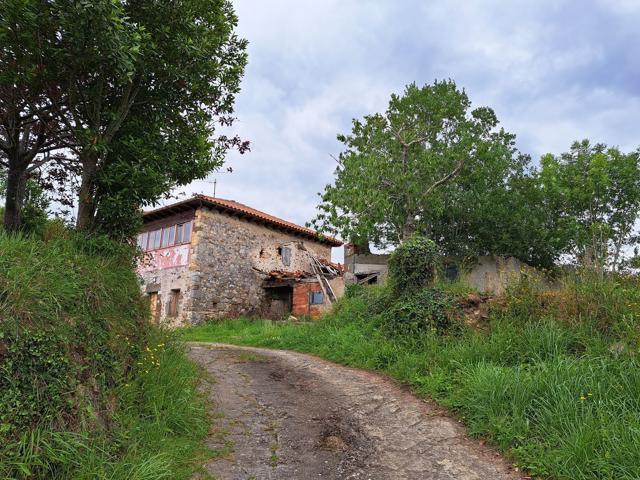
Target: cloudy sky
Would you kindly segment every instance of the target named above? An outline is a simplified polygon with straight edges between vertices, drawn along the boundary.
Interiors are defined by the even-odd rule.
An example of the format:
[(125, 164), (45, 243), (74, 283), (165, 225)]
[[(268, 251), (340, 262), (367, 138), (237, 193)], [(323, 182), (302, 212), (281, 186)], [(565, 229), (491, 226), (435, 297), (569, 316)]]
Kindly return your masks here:
[(217, 179), (217, 196), (235, 200), (302, 224), (314, 216), (318, 193), (332, 179), (335, 162), (331, 157), (341, 151), (335, 135), (349, 130), (352, 118), (384, 110), (391, 92), (400, 92), (408, 82), (430, 83), (435, 79), (451, 78), (468, 93), (474, 106), (492, 106), (505, 128), (517, 135), (519, 148), (537, 158), (541, 153), (566, 151), (573, 140), (588, 138), (630, 150), (639, 147), (640, 101), (640, 0), (527, 0), (423, 1), (415, 0), (235, 0), (234, 4), (239, 18), (238, 33), (249, 40), (249, 62), (237, 104), (237, 132), (251, 142), (251, 152), (245, 155), (231, 154), (226, 165), (233, 167), (233, 174), (221, 173), (187, 187), (186, 193), (213, 194), (213, 178)]

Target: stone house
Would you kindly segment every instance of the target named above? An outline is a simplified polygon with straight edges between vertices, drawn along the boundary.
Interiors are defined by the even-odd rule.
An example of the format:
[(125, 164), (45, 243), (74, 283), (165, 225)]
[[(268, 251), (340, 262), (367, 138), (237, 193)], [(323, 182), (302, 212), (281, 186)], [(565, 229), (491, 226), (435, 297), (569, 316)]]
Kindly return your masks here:
[(277, 319), (290, 315), (316, 317), (343, 293), (342, 266), (330, 262), (332, 247), (343, 245), (340, 241), (234, 201), (200, 195), (143, 214), (144, 225), (138, 236), (138, 245), (145, 253), (145, 259), (138, 264), (138, 271), (143, 283), (143, 291), (149, 296), (152, 314), (155, 322), (176, 326), (195, 324), (211, 319), (229, 318), (241, 316), (259, 316)]

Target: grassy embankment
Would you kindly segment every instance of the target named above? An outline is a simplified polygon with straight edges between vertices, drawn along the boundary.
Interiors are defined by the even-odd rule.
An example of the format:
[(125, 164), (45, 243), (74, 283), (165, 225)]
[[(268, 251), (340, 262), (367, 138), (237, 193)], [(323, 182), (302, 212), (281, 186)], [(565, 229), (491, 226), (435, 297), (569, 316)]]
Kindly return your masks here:
[(617, 278), (601, 281), (585, 277), (566, 278), (560, 290), (549, 292), (533, 280), (523, 282), (492, 308), (485, 331), (469, 328), (456, 321), (456, 304), (461, 295), (460, 288), (429, 289), (417, 294), (395, 300), (387, 288), (372, 288), (356, 292), (339, 302), (334, 311), (315, 323), (298, 325), (246, 320), (213, 323), (183, 331), (186, 340), (215, 341), (309, 352), (343, 364), (379, 371), (412, 386), (418, 394), (428, 396), (451, 409), (467, 426), (471, 434), (484, 437), (510, 456), (516, 465), (539, 477), (558, 479), (640, 479), (640, 362), (638, 358), (640, 314), (640, 290), (637, 280)]
[(0, 479), (13, 478), (145, 480), (189, 478), (208, 453), (203, 449), (201, 441), (208, 431), (205, 405), (197, 391), (199, 372), (186, 358), (182, 346), (171, 336), (149, 326), (147, 306), (142, 302), (130, 250), (103, 240), (82, 238), (59, 229), (50, 240), (0, 235)]

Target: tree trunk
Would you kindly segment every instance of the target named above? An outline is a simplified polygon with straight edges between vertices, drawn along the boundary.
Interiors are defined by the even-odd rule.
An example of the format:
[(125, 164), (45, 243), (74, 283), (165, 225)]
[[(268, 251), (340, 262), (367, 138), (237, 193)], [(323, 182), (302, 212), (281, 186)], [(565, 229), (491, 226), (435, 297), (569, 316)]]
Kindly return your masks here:
[(416, 229), (416, 225), (415, 214), (410, 212), (407, 216), (403, 227), (402, 238), (402, 242), (407, 241), (415, 233)]
[(10, 166), (7, 177), (6, 194), (5, 208), (3, 225), (5, 230), (9, 232), (15, 232), (20, 230), (22, 223), (22, 208), (24, 203), (25, 197), (27, 177), (26, 167), (22, 166), (20, 161), (15, 162), (10, 162)]
[(81, 155), (82, 172), (81, 179), (81, 183), (79, 191), (79, 199), (78, 214), (76, 224), (77, 230), (88, 230), (91, 228), (95, 211), (94, 197), (95, 177), (97, 171), (98, 155), (94, 152), (90, 152)]

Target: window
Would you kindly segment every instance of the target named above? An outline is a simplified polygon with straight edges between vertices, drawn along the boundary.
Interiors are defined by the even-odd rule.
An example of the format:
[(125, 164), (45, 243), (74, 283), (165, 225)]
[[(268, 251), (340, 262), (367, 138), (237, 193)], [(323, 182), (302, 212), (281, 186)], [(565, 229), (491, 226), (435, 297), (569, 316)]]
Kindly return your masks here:
[(161, 230), (156, 230), (149, 232), (149, 234), (148, 249), (151, 250), (156, 249), (160, 247), (161, 237)]
[(171, 227), (167, 227), (163, 228), (162, 232), (162, 248), (164, 248), (170, 246), (174, 244), (175, 230), (175, 226), (169, 226)]
[(170, 293), (169, 303), (167, 309), (167, 315), (171, 317), (176, 317), (179, 312), (179, 306), (181, 298), (181, 293), (179, 289), (172, 289)]
[(186, 243), (190, 242), (191, 238), (191, 222), (188, 222), (182, 225), (184, 225), (182, 243)]
[(166, 248), (172, 246), (190, 242), (191, 236), (192, 222), (191, 221), (176, 225), (172, 225), (155, 230), (139, 234), (137, 239), (138, 245), (144, 250), (153, 250), (161, 248)]
[(176, 228), (175, 243), (178, 244), (186, 243), (190, 242), (191, 232), (191, 221), (183, 224), (178, 224)]
[(458, 266), (454, 264), (448, 264), (445, 269), (445, 276), (448, 281), (454, 281), (458, 278), (459, 274)]
[(183, 234), (184, 226), (183, 224), (180, 224), (176, 226), (176, 234), (175, 238), (176, 244), (178, 244), (182, 243), (182, 238)]
[(309, 304), (313, 305), (317, 305), (325, 303), (324, 302), (324, 297), (323, 292), (319, 291), (320, 292), (310, 292)]
[(291, 249), (288, 247), (282, 247), (281, 250), (282, 261), (285, 266), (289, 266), (291, 261)]
[(137, 244), (140, 249), (145, 250), (147, 246), (148, 234), (148, 232), (145, 232), (138, 235)]

